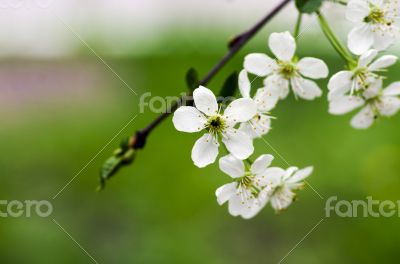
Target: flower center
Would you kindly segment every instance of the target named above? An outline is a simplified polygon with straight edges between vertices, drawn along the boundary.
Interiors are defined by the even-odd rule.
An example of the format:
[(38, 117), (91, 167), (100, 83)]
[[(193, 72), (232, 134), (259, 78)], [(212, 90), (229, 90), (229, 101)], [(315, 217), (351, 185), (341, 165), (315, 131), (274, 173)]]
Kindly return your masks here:
[(371, 78), (378, 78), (379, 76), (371, 72), (366, 68), (359, 68), (354, 71), (353, 78), (352, 77), (353, 81), (355, 78), (356, 82), (356, 87), (352, 87), (353, 92), (355, 92), (361, 90), (367, 89), (370, 84)]
[(245, 189), (249, 191), (253, 197), (257, 198), (259, 194), (261, 191), (260, 186), (258, 186), (258, 184), (254, 182), (254, 175), (250, 172), (246, 172), (245, 175), (237, 180), (239, 189), (240, 188)]
[(240, 185), (247, 187), (245, 188), (249, 188), (251, 187), (253, 182), (252, 177), (251, 175), (246, 175), (240, 179), (239, 184), (242, 184)]
[(380, 96), (376, 96), (371, 98), (365, 99), (366, 104), (374, 105), (378, 103), (380, 103)]
[(212, 134), (216, 134), (222, 132), (225, 128), (225, 122), (221, 116), (217, 115), (218, 116), (213, 116), (209, 118), (207, 122), (206, 129)]
[(280, 66), (279, 73), (286, 79), (290, 79), (295, 76), (295, 75), (297, 71), (296, 67), (292, 62), (284, 61), (278, 61), (278, 65)]
[(368, 70), (365, 68), (360, 68), (355, 71), (354, 74), (353, 78), (357, 78), (359, 85), (364, 87), (366, 86), (366, 82), (369, 74)]
[(370, 14), (363, 20), (368, 23), (379, 24), (386, 24), (391, 22), (386, 21), (385, 17), (385, 13), (380, 7), (372, 5), (371, 7)]

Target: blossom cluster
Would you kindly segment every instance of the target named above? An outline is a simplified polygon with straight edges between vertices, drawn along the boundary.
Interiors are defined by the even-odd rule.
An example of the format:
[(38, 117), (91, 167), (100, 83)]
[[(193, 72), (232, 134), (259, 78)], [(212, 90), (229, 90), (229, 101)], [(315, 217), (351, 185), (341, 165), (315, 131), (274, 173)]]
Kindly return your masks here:
[(383, 82), (384, 78), (381, 74), (387, 70), (385, 69), (397, 62), (397, 57), (392, 55), (385, 55), (378, 58), (378, 53), (385, 50), (391, 46), (398, 37), (400, 30), (395, 20), (399, 17), (400, 5), (400, 1), (380, 0), (350, 0), (347, 5), (346, 15), (347, 19), (355, 23), (355, 26), (348, 35), (348, 48), (354, 55), (358, 55), (358, 61), (354, 63), (349, 62), (349, 66), (347, 70), (341, 71), (333, 75), (330, 80), (328, 86), (329, 113), (336, 115), (340, 115), (348, 113), (358, 108), (362, 109), (351, 119), (351, 126), (357, 129), (365, 129), (370, 127), (379, 116), (390, 117), (397, 113), (400, 109), (400, 82), (393, 83), (384, 88)]
[[(238, 84), (241, 98), (234, 100), (228, 105), (218, 104), (216, 97), (210, 89), (201, 86), (193, 91), (194, 106), (183, 106), (177, 109), (173, 117), (174, 126), (178, 131), (191, 133), (198, 132), (204, 133), (194, 144), (191, 157), (195, 165), (202, 168), (214, 163), (217, 159), (221, 142), (229, 154), (219, 159), (219, 168), (233, 179), (233, 182), (224, 185), (216, 190), (217, 201), (221, 205), (228, 202), (229, 213), (234, 216), (240, 216), (246, 219), (253, 217), (270, 202), (271, 206), (277, 211), (285, 210), (295, 198), (295, 191), (304, 187), (303, 180), (312, 173), (313, 168), (309, 167), (300, 170), (294, 166), (287, 169), (270, 166), (274, 157), (268, 154), (262, 155), (252, 162), (250, 158), (254, 151), (253, 141), (270, 132), (272, 117), (269, 112), (275, 108), (279, 100), (286, 98), (289, 92), (290, 85), (296, 97), (311, 100), (322, 95), (322, 91), (312, 79), (325, 78), (328, 74), (328, 69), (324, 61), (314, 58), (304, 58), (300, 60), (295, 56), (296, 42), (289, 32), (270, 34), (269, 45), (276, 58), (274, 59), (264, 54), (257, 53), (246, 56), (244, 62), (244, 69), (239, 73)], [(252, 84), (249, 78), (249, 73), (264, 78), (263, 87), (257, 89), (252, 97)]]
[[(304, 180), (314, 171), (312, 166), (301, 169), (291, 167), (286, 169), (271, 166), (274, 157), (268, 154), (262, 155), (253, 162), (250, 158), (254, 151), (253, 141), (265, 135), (270, 131), (273, 118), (270, 113), (291, 91), (296, 99), (313, 100), (322, 96), (323, 92), (315, 81), (329, 77), (329, 67), (320, 59), (311, 57), (299, 58), (296, 54), (296, 39), (288, 32), (270, 34), (268, 44), (273, 56), (269, 56), (263, 53), (251, 53), (244, 58), (243, 69), (239, 74), (238, 83), (241, 98), (232, 101), (229, 105), (219, 104), (213, 92), (202, 85), (193, 91), (194, 106), (182, 106), (174, 112), (173, 122), (176, 130), (189, 133), (203, 132), (202, 136), (195, 142), (191, 156), (196, 167), (202, 168), (214, 163), (218, 159), (221, 143), (228, 154), (219, 158), (219, 169), (234, 180), (216, 190), (217, 201), (221, 205), (228, 202), (229, 214), (247, 219), (253, 217), (269, 203), (277, 211), (284, 210), (295, 200), (296, 192), (304, 186)], [(347, 48), (336, 38), (322, 14), (317, 12), (321, 27), (330, 42), (346, 63), (345, 69), (333, 75), (328, 82), (328, 91), (329, 113), (336, 115), (348, 113), (358, 108), (362, 109), (351, 119), (351, 124), (354, 128), (363, 129), (370, 127), (378, 116), (392, 116), (400, 110), (400, 82), (395, 82), (384, 88), (382, 73), (397, 61), (397, 57), (392, 55), (379, 56), (379, 52), (383, 51), (394, 43), (400, 31), (396, 23), (400, 10), (400, 0), (350, 0), (347, 4), (346, 17), (357, 25), (348, 34)], [(262, 79), (262, 86), (253, 92), (249, 76)]]

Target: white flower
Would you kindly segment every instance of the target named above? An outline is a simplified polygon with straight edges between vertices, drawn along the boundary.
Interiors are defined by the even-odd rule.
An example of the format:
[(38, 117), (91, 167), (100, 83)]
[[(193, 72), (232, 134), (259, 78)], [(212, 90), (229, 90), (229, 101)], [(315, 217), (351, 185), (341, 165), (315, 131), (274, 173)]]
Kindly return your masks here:
[(266, 183), (272, 186), (268, 194), (271, 205), (276, 211), (281, 211), (287, 208), (294, 200), (296, 196), (295, 191), (303, 188), (304, 184), (303, 180), (309, 176), (313, 172), (313, 167), (309, 167), (299, 170), (295, 167), (290, 167), (285, 172), (281, 174), (269, 175)]
[(389, 0), (352, 0), (348, 3), (346, 15), (347, 19), (358, 24), (350, 32), (348, 36), (348, 47), (353, 53), (359, 55), (365, 52), (372, 47), (378, 50), (383, 50), (389, 47), (395, 40), (399, 32), (399, 28), (395, 23), (398, 18), (400, 5), (400, 2), (396, 0), (393, 1)]
[(257, 107), (252, 99), (245, 98), (237, 99), (228, 105), (223, 114), (219, 113), (217, 100), (212, 91), (207, 88), (201, 86), (193, 91), (193, 96), (195, 107), (187, 106), (183, 106), (176, 110), (173, 117), (173, 121), (175, 128), (179, 131), (191, 133), (205, 130), (206, 132), (201, 138), (197, 140), (192, 150), (192, 159), (195, 165), (201, 168), (213, 163), (218, 155), (218, 150), (219, 146), (218, 139), (220, 137), (230, 153), (239, 159), (246, 159), (253, 153), (254, 149), (252, 139), (245, 133), (234, 128), (236, 124), (249, 121), (256, 113)]
[(319, 59), (309, 57), (303, 58), (297, 62), (295, 55), (296, 45), (295, 40), (288, 31), (283, 33), (271, 33), (269, 40), (269, 47), (277, 59), (275, 60), (264, 54), (258, 53), (250, 54), (245, 57), (244, 68), (251, 73), (261, 77), (267, 77), (264, 81), (265, 87), (275, 87), (279, 89), (281, 99), (284, 99), (288, 95), (290, 83), (295, 95), (307, 100), (312, 100), (322, 95), (322, 92), (316, 83), (303, 77), (314, 79), (327, 78), (329, 71), (325, 63)]
[(392, 65), (397, 61), (397, 57), (392, 55), (385, 55), (375, 60), (378, 54), (378, 50), (369, 50), (363, 54), (359, 58), (358, 64), (355, 69), (347, 71), (341, 71), (332, 76), (328, 84), (329, 93), (328, 95), (328, 99), (331, 100), (341, 96), (349, 92), (352, 95), (357, 92), (367, 89), (369, 85), (377, 79), (381, 78), (377, 73), (384, 71), (388, 67)]
[(359, 107), (363, 107), (361, 111), (354, 116), (351, 121), (352, 126), (357, 129), (365, 129), (370, 127), (379, 115), (389, 117), (397, 113), (400, 109), (400, 82), (393, 83), (386, 88), (382, 90), (382, 81), (380, 78), (368, 88), (362, 95), (354, 96), (344, 95), (335, 99), (330, 102), (330, 106), (329, 113), (339, 115), (348, 113)]
[[(240, 125), (240, 130), (248, 134), (253, 138), (257, 138), (268, 133), (271, 127), (271, 117), (268, 112), (273, 109), (276, 105), (279, 99), (279, 90), (275, 88), (268, 89), (264, 87), (258, 89), (253, 99), (257, 106), (257, 112), (255, 116), (249, 121)], [(239, 75), (239, 89), (241, 94), (243, 98), (250, 98), (251, 83), (250, 82), (246, 70), (242, 70)]]
[(268, 167), (271, 163), (274, 157), (270, 155), (262, 155), (253, 163), (250, 169), (246, 170), (243, 161), (237, 159), (231, 154), (220, 159), (219, 164), (221, 170), (233, 178), (236, 181), (224, 185), (216, 190), (217, 201), (221, 205), (228, 201), (229, 205), (228, 206), (229, 213), (234, 216), (240, 216), (246, 219), (254, 217), (268, 202), (268, 198), (267, 194), (269, 190), (267, 183), (267, 179), (277, 177), (284, 174), (284, 170), (280, 168)]

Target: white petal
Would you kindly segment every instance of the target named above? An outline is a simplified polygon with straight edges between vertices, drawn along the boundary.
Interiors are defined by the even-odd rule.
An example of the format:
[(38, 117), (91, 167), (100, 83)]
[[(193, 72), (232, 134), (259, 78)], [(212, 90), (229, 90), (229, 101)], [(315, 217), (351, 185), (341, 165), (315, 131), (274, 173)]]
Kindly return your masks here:
[(361, 106), (365, 103), (363, 99), (357, 96), (342, 96), (334, 99), (330, 101), (329, 106), (329, 113), (336, 115), (341, 115), (352, 111), (357, 108)]
[(286, 181), (289, 183), (296, 183), (302, 181), (309, 176), (310, 176), (313, 171), (313, 167), (311, 166), (303, 169), (299, 170), (292, 176)]
[(376, 6), (381, 7), (383, 3), (384, 0), (369, 0), (370, 3)]
[(288, 80), (281, 77), (280, 75), (275, 74), (270, 76), (264, 80), (264, 85), (266, 89), (276, 89), (280, 96), (280, 99), (285, 99), (287, 96), (289, 92), (289, 82)]
[(377, 105), (378, 110), (381, 115), (389, 117), (392, 116), (397, 113), (400, 109), (400, 98), (396, 97), (387, 96), (383, 96), (381, 99), (381, 100)]
[(253, 130), (251, 123), (250, 125), (250, 120), (249, 122), (245, 122), (240, 124), (239, 130), (246, 134), (251, 138), (253, 139), (259, 137), (259, 135), (254, 133)]
[(254, 161), (251, 167), (251, 172), (254, 174), (259, 174), (265, 171), (267, 167), (271, 164), (274, 158), (272, 155), (262, 155)]
[(293, 91), (300, 97), (307, 100), (312, 100), (322, 95), (322, 91), (315, 82), (303, 78), (297, 77), (293, 78), (292, 78), (291, 82)]
[(175, 111), (173, 118), (173, 123), (176, 129), (179, 131), (191, 133), (193, 132), (197, 132), (203, 129), (205, 124), (207, 120), (203, 114), (194, 107), (186, 106), (182, 106)]
[(383, 94), (385, 96), (396, 96), (400, 95), (400, 82), (395, 82), (391, 84), (386, 88), (384, 89)]
[(393, 16), (394, 15), (396, 15), (400, 13), (398, 9), (399, 3), (400, 2), (394, 1), (387, 1), (384, 6), (388, 9), (388, 13)]
[(254, 201), (249, 211), (244, 214), (241, 215), (244, 219), (248, 219), (252, 218), (258, 214), (265, 206), (268, 203), (269, 199), (269, 194), (267, 188), (264, 188), (259, 194), (257, 198), (258, 199)]
[(287, 30), (286, 32), (280, 33), (272, 33), (269, 38), (269, 46), (271, 50), (274, 54), (279, 60), (287, 61), (291, 61), (294, 55), (296, 49), (296, 45), (295, 40), (292, 36)]
[(295, 194), (286, 186), (282, 188), (277, 192), (275, 193), (273, 197), (270, 198), (271, 205), (276, 211), (280, 211), (286, 209), (292, 203), (295, 196)]
[(300, 72), (303, 76), (308, 77), (314, 79), (326, 78), (328, 76), (329, 72), (328, 68), (324, 61), (323, 61), (319, 59), (308, 57), (304, 58), (303, 58), (298, 62), (297, 66)]
[(239, 130), (245, 133), (251, 137), (252, 139), (261, 137), (269, 132), (271, 128), (271, 120), (270, 116), (263, 114), (259, 113), (258, 116), (255, 117), (251, 120), (247, 122), (241, 124)]
[(265, 199), (260, 203), (258, 202), (253, 204), (251, 208), (246, 212), (241, 215), (243, 219), (250, 219), (257, 215), (265, 206), (267, 204), (269, 197), (265, 196)]
[(352, 83), (352, 79), (353, 73), (349, 71), (341, 71), (332, 76), (329, 81), (328, 86), (329, 91), (328, 98), (330, 100), (334, 99), (336, 97), (341, 96), (350, 91)]
[(370, 64), (378, 54), (378, 51), (373, 49), (370, 49), (361, 55), (359, 59), (358, 66), (359, 68), (363, 68)]
[(200, 87), (194, 90), (193, 95), (194, 102), (197, 109), (198, 109), (205, 114), (209, 116), (215, 115), (218, 111), (218, 105), (217, 100), (215, 96), (212, 91), (205, 87), (201, 86)]
[(236, 123), (241, 122), (245, 122), (251, 119), (256, 115), (257, 111), (257, 106), (255, 102), (251, 99), (247, 98), (242, 98), (235, 100), (229, 104), (224, 113), (224, 118), (226, 119), (230, 122)]
[(248, 214), (249, 209), (250, 211), (249, 204), (250, 206), (253, 202), (253, 200), (250, 201), (246, 199), (242, 200), (241, 195), (235, 193), (235, 195), (233, 195), (229, 201), (229, 205), (228, 207), (229, 213), (233, 216), (244, 215)]
[(201, 138), (197, 140), (192, 150), (192, 154), (191, 156), (194, 163), (197, 167), (201, 168), (205, 167), (210, 164), (214, 163), (218, 155), (218, 150), (219, 144), (215, 140), (211, 134), (205, 133)]
[(352, 0), (347, 4), (346, 17), (349, 20), (353, 22), (361, 22), (365, 19), (364, 18), (368, 16), (370, 12), (370, 9), (367, 2), (362, 0)]
[(221, 170), (222, 171), (233, 178), (238, 178), (244, 176), (245, 172), (245, 167), (243, 161), (236, 158), (232, 155), (228, 155), (223, 157), (219, 160), (219, 166)]
[(340, 71), (332, 76), (329, 81), (328, 85), (328, 89), (331, 90), (342, 90), (346, 92), (346, 90), (349, 91), (351, 86), (353, 73), (350, 71)]
[(248, 135), (241, 131), (236, 129), (232, 129), (227, 131), (223, 134), (222, 142), (223, 141), (227, 148), (230, 153), (237, 158), (243, 160), (248, 158), (254, 151), (253, 141), (251, 139)]
[(284, 174), (283, 179), (285, 181), (291, 177), (292, 177), (293, 174), (297, 171), (298, 171), (298, 168), (294, 166), (290, 166), (292, 167), (287, 168), (285, 172), (285, 176)]
[(383, 51), (390, 47), (395, 41), (396, 39), (393, 33), (391, 32), (385, 32), (381, 30), (377, 30), (373, 35), (374, 42), (373, 45), (374, 48), (380, 51)]
[(251, 83), (250, 82), (246, 70), (242, 70), (239, 75), (238, 82), (239, 86), (239, 90), (243, 98), (250, 98)]
[(374, 79), (372, 83), (370, 83), (368, 87), (363, 93), (363, 95), (365, 98), (366, 99), (374, 98), (374, 97), (378, 96), (382, 89), (382, 79)]
[(365, 129), (370, 127), (373, 123), (375, 118), (375, 114), (373, 113), (372, 108), (368, 105), (364, 108), (352, 118), (351, 123), (352, 126), (357, 129)]
[(259, 187), (268, 186), (276, 186), (281, 184), (284, 176), (286, 172), (284, 169), (277, 167), (270, 167), (272, 168), (267, 168), (263, 173), (259, 174), (256, 175), (256, 179), (255, 182), (256, 186), (261, 186)]
[(363, 54), (365, 52), (372, 46), (374, 40), (372, 31), (369, 25), (365, 24), (358, 26), (351, 30), (348, 36), (348, 46), (351, 52), (352, 52), (357, 55)]
[(379, 58), (371, 64), (368, 68), (371, 71), (375, 71), (383, 69), (395, 64), (398, 58), (396, 56), (390, 55), (386, 55)]
[(269, 86), (271, 87), (259, 88), (257, 91), (255, 96), (254, 97), (254, 101), (256, 102), (258, 111), (261, 112), (267, 112), (273, 109), (276, 105), (279, 100), (281, 92), (280, 89), (275, 86)]
[(217, 201), (219, 205), (222, 205), (232, 197), (236, 193), (236, 189), (237, 183), (235, 182), (227, 184), (226, 184), (222, 186), (216, 190)]
[(255, 75), (263, 77), (269, 75), (273, 70), (276, 66), (276, 61), (264, 54), (258, 53), (254, 53), (246, 56), (244, 62), (244, 66), (245, 70)]

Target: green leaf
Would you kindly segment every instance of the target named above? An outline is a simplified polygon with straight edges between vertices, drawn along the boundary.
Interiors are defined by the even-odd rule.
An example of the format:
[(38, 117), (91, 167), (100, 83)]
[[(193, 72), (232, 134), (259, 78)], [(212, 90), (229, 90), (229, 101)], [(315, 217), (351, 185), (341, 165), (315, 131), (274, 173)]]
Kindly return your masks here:
[(113, 156), (106, 160), (101, 169), (100, 174), (100, 185), (98, 188), (98, 190), (102, 190), (105, 186), (106, 181), (110, 179), (118, 170), (120, 167), (122, 159), (122, 157), (119, 157)]
[(193, 92), (195, 89), (199, 87), (199, 83), (200, 83), (198, 75), (198, 73), (194, 68), (190, 68), (186, 74), (186, 83), (189, 90)]
[(118, 172), (121, 167), (131, 164), (134, 160), (136, 153), (134, 149), (128, 147), (127, 140), (122, 140), (120, 148), (114, 151), (114, 155), (107, 159), (104, 163), (100, 171), (100, 175), (99, 179), (100, 183), (97, 189), (99, 191), (104, 189), (106, 182), (111, 178)]
[(295, 0), (295, 3), (298, 10), (302, 13), (308, 13), (310, 14), (318, 11), (320, 8), (322, 4), (323, 0)]
[(236, 72), (234, 72), (226, 79), (222, 88), (219, 95), (220, 97), (224, 97), (224, 98), (233, 96), (238, 88), (238, 76)]

